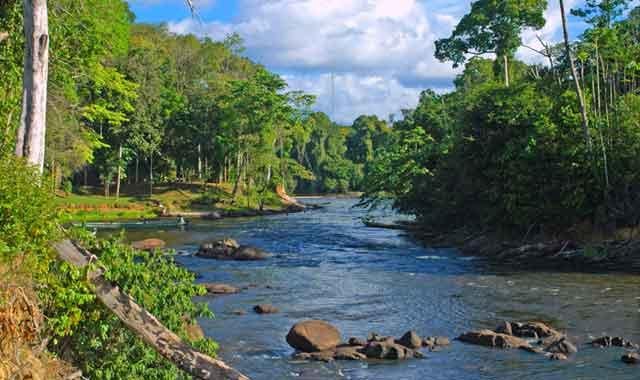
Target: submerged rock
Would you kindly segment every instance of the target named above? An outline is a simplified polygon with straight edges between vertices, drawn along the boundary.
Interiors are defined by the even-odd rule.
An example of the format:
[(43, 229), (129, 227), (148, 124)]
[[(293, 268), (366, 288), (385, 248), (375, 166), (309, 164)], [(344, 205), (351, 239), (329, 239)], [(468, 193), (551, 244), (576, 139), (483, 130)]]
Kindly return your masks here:
[(264, 260), (269, 256), (263, 251), (258, 248), (247, 246), (242, 246), (238, 244), (238, 242), (232, 239), (226, 239), (201, 245), (196, 255), (200, 257), (222, 260), (237, 260), (241, 261)]
[(255, 306), (254, 305), (253, 310), (258, 314), (274, 314), (280, 312), (277, 308), (272, 305), (268, 304), (260, 304)]
[(341, 338), (339, 330), (327, 322), (319, 320), (309, 320), (296, 323), (290, 330), (285, 339), (289, 345), (299, 351), (308, 353), (325, 351), (336, 348), (340, 344)]
[(630, 352), (625, 354), (621, 357), (622, 362), (629, 364), (640, 364), (640, 353), (634, 352)]
[(209, 294), (217, 295), (221, 295), (234, 294), (239, 292), (239, 289), (231, 285), (220, 283), (203, 283), (202, 286), (204, 286)]

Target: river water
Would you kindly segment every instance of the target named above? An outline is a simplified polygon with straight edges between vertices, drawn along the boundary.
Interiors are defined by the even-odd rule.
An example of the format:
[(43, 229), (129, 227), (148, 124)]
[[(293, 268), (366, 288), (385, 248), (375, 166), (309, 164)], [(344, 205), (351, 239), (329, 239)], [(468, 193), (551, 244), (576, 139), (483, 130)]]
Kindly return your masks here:
[[(313, 201), (330, 202), (325, 209), (303, 213), (246, 219), (231, 219), (209, 222), (200, 221), (183, 231), (129, 231), (128, 238), (132, 240), (153, 237), (164, 239), (171, 248), (183, 253), (194, 253), (201, 243), (229, 236), (243, 244), (254, 245), (272, 253), (274, 257), (262, 262), (226, 262), (181, 255), (177, 260), (199, 274), (201, 282), (220, 282), (249, 287), (238, 294), (220, 297), (204, 297), (198, 300), (208, 302), (217, 318), (200, 320), (205, 333), (220, 343), (220, 357), (255, 380), (304, 379), (434, 379), (640, 379), (640, 367), (621, 364), (622, 349), (594, 349), (583, 344), (602, 334), (619, 335), (640, 343), (640, 275), (598, 274), (528, 271), (526, 267), (516, 268), (496, 267), (476, 258), (461, 255), (452, 249), (430, 249), (407, 237), (403, 232), (365, 227), (360, 221), (365, 211), (351, 208), (356, 202), (352, 199), (327, 198)], [(494, 328), (500, 320), (541, 320), (567, 332), (570, 338), (579, 345), (579, 352), (566, 362), (552, 362), (542, 356), (516, 350), (502, 351), (455, 342), (440, 352), (426, 353), (426, 358), (390, 363), (340, 362), (332, 363), (299, 363), (291, 360), (292, 350), (284, 340), (288, 330), (296, 321), (313, 318), (329, 321), (340, 329), (345, 340), (351, 336), (366, 337), (369, 332), (398, 336), (411, 328), (423, 336), (434, 335), (453, 337), (471, 329)], [(251, 310), (257, 303), (271, 303), (282, 311), (272, 315), (256, 315)], [(246, 310), (246, 315), (235, 315), (238, 310)]]

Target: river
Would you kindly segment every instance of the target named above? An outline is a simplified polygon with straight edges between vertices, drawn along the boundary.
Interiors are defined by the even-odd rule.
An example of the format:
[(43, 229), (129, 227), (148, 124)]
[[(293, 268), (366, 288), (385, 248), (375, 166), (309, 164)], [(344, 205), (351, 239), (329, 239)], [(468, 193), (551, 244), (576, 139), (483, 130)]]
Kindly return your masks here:
[[(603, 334), (618, 335), (640, 343), (640, 276), (615, 273), (603, 274), (527, 271), (527, 267), (517, 268), (496, 267), (476, 258), (461, 255), (452, 249), (428, 249), (399, 231), (364, 227), (360, 220), (366, 211), (352, 208), (354, 199), (326, 198), (317, 202), (330, 202), (325, 209), (295, 214), (246, 219), (228, 219), (210, 222), (198, 221), (183, 231), (129, 231), (127, 237), (132, 240), (154, 237), (164, 239), (170, 247), (184, 253), (194, 253), (201, 243), (225, 237), (230, 237), (273, 253), (273, 257), (264, 262), (225, 262), (180, 255), (177, 260), (202, 277), (197, 281), (229, 283), (238, 286), (257, 284), (238, 294), (220, 297), (204, 297), (198, 300), (208, 302), (217, 318), (200, 320), (205, 333), (221, 344), (220, 357), (255, 380), (304, 379), (405, 379), (409, 380), (428, 379), (640, 379), (640, 367), (624, 365), (620, 360), (623, 349), (597, 349), (584, 346), (589, 339)], [(451, 346), (439, 352), (425, 352), (426, 358), (390, 363), (342, 362), (330, 363), (299, 363), (291, 360), (292, 350), (284, 340), (288, 330), (295, 322), (309, 318), (326, 320), (337, 326), (346, 340), (351, 336), (366, 337), (369, 332), (398, 336), (411, 328), (421, 335), (444, 335), (452, 338), (471, 329), (494, 328), (500, 320), (542, 320), (566, 332), (581, 350), (565, 362), (550, 361), (544, 357), (518, 350), (504, 351), (469, 345), (454, 341)], [(250, 309), (258, 303), (271, 303), (282, 311), (272, 315), (256, 315)], [(236, 310), (246, 310), (246, 315), (235, 315)]]

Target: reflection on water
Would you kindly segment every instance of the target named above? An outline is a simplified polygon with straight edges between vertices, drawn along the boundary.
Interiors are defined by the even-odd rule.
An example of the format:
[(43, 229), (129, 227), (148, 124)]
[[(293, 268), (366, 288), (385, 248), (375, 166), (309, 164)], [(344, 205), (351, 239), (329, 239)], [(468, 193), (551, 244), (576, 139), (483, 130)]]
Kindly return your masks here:
[[(221, 357), (254, 379), (463, 379), (639, 379), (640, 369), (625, 365), (619, 359), (623, 351), (617, 349), (603, 350), (584, 347), (569, 362), (552, 362), (543, 357), (518, 351), (498, 351), (454, 342), (449, 348), (437, 353), (428, 353), (425, 359), (391, 363), (295, 363), (290, 358), (292, 350), (283, 339), (292, 324), (306, 318), (324, 319), (339, 327), (344, 336), (365, 336), (371, 331), (397, 336), (412, 328), (423, 335), (445, 335), (454, 337), (470, 329), (495, 326), (500, 320), (544, 320), (566, 331), (573, 340), (581, 344), (598, 335), (620, 335), (640, 343), (640, 276), (617, 274), (590, 274), (541, 272), (531, 273), (515, 268), (494, 268), (481, 260), (457, 255), (455, 250), (435, 250), (422, 247), (399, 231), (366, 228), (358, 220), (365, 212), (349, 208), (355, 201), (347, 199), (326, 199), (332, 203), (325, 210), (253, 219), (231, 219), (212, 222), (198, 222), (185, 231), (131, 231), (128, 237), (133, 240), (149, 237), (161, 238), (178, 251), (193, 253), (202, 242), (229, 236), (243, 243), (257, 246), (275, 254), (266, 262), (222, 262), (181, 255), (178, 260), (202, 276), (200, 281), (227, 282), (239, 286), (255, 284), (239, 294), (216, 298), (203, 298), (216, 314), (216, 319), (200, 321), (205, 332), (221, 344)], [(274, 315), (257, 315), (249, 311), (256, 303), (272, 303), (282, 312)], [(235, 315), (236, 310), (246, 310), (246, 315)]]

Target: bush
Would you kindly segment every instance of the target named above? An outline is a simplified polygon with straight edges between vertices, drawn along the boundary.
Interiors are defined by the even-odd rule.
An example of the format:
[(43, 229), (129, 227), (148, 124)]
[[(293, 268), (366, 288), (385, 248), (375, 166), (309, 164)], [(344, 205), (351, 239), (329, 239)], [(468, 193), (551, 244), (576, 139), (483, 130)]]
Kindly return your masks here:
[[(41, 334), (50, 338), (49, 350), (61, 356), (83, 370), (85, 375), (93, 379), (176, 379), (188, 377), (135, 336), (108, 310), (96, 299), (86, 279), (86, 271), (56, 260), (50, 244), (63, 237), (52, 195), (40, 184), (48, 182), (21, 160), (11, 157), (0, 159), (0, 264), (0, 268), (9, 267), (12, 274), (20, 274), (34, 283), (46, 322)], [(194, 285), (194, 275), (176, 265), (172, 259), (157, 254), (137, 251), (122, 242), (120, 236), (100, 241), (82, 229), (68, 233), (99, 258), (107, 279), (116, 283), (142, 306), (154, 315), (167, 327), (187, 339), (186, 326), (198, 317), (211, 317), (212, 313), (204, 306), (192, 303), (192, 298), (205, 292), (202, 287)], [(217, 345), (208, 338), (193, 343), (204, 353), (215, 355)], [(2, 281), (9, 281), (5, 273), (0, 273)]]

